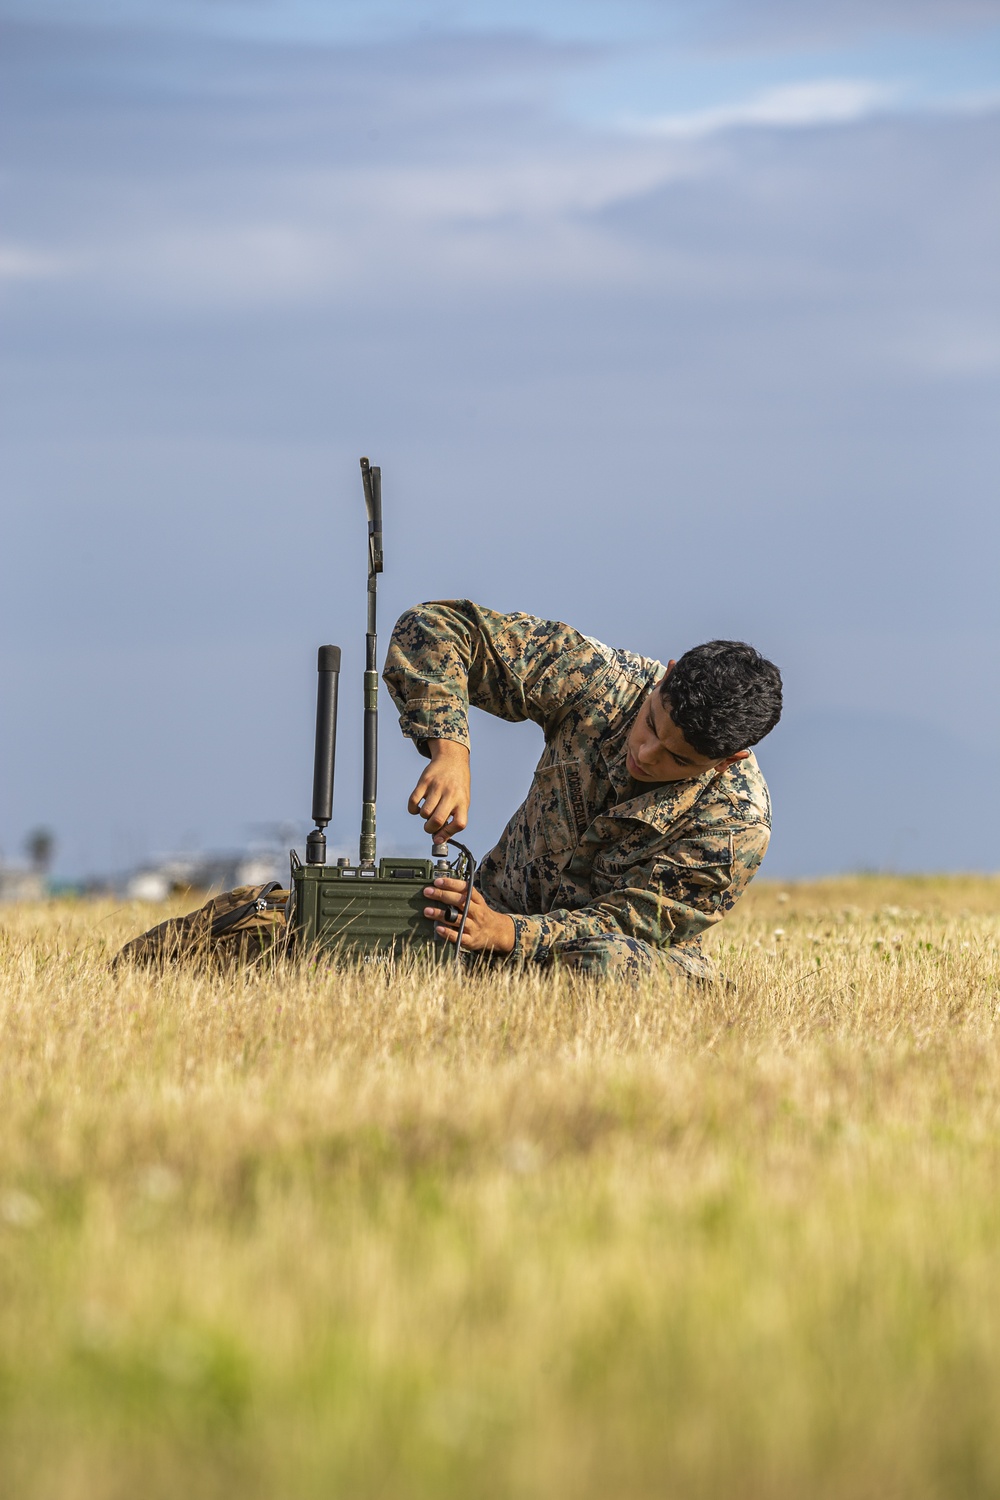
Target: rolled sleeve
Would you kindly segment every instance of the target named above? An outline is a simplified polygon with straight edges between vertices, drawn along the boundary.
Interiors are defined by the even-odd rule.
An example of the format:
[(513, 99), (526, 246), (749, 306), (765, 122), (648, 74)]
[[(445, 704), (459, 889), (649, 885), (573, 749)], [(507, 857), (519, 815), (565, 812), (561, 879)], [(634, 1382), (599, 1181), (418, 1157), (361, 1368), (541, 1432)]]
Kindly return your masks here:
[(402, 733), (418, 743), (438, 737), (469, 745), (468, 712), (470, 704), (511, 723), (532, 719), (548, 734), (560, 717), (610, 670), (609, 651), (565, 624), (521, 613), (501, 614), (463, 599), (428, 602), (403, 613), (393, 631), (382, 676), (399, 711)]
[(451, 740), (469, 748), (470, 742), (466, 704), (453, 692), (439, 685), (428, 684), (425, 689), (403, 700), (399, 720), (402, 733), (413, 741), (424, 756), (430, 754), (427, 742), (431, 740)]

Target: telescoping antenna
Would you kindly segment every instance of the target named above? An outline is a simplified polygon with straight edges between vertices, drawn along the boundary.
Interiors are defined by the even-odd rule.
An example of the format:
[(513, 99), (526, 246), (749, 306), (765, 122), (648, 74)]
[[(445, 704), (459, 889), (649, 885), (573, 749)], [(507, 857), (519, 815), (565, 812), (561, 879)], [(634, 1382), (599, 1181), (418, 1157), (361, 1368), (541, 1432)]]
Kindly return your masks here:
[(366, 651), (364, 681), (364, 717), (362, 815), (359, 860), (361, 869), (374, 868), (376, 856), (376, 818), (378, 734), (377, 609), (377, 575), (383, 571), (381, 476), (380, 466), (371, 466), (367, 457), (362, 457), (360, 463), (363, 481), (368, 522), (368, 567)]
[(318, 653), (318, 678), (312, 814), (316, 826), (307, 836), (306, 859), (309, 864), (326, 865), (327, 853), (325, 830), (332, 817), (338, 702), (338, 692), (341, 652), (335, 645), (320, 646)]

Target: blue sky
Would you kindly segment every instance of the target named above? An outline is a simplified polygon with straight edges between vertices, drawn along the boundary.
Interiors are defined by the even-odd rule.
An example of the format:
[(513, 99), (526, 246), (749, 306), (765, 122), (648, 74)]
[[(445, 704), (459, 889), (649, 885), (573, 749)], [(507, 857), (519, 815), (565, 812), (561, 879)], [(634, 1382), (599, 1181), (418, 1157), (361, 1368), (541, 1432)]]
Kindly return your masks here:
[(731, 106), (740, 95), (820, 76), (859, 76), (880, 82), (903, 99), (930, 105), (997, 95), (997, 52), (1000, 45), (1000, 11), (993, 0), (887, 0), (821, 5), (801, 0), (677, 0), (478, 0), (474, 3), (377, 3), (373, 0), (174, 0), (5, 0), (3, 15), (28, 21), (252, 41), (264, 44), (377, 45), (432, 36), (488, 39), (517, 34), (571, 50), (576, 60), (571, 77), (549, 80), (560, 103), (579, 118), (605, 124), (646, 111)]
[[(997, 468), (1000, 379), (1000, 5), (976, 0), (810, 4), (800, 0), (543, 4), (81, 3), (2, 4), (5, 214), (0, 225), (5, 541), (0, 561), (0, 848), (9, 857), (38, 822), (57, 826), (64, 873), (120, 866), (159, 849), (239, 843), (255, 825), (300, 818), (308, 804), (314, 646), (331, 639), (346, 649), (335, 838), (351, 846), (359, 789), (351, 676), (360, 670), (364, 546), (357, 455), (383, 463), (389, 523), (382, 624), (415, 599), (458, 594), (573, 621), (588, 633), (665, 658), (710, 635), (748, 637), (781, 663), (789, 686), (786, 720), (760, 752), (777, 804), (770, 873), (783, 876), (847, 868), (996, 868), (1000, 810), (976, 792), (1000, 772)], [(470, 835), (485, 849), (525, 787), (538, 746), (533, 729), (476, 723), (477, 790)], [(420, 847), (401, 805), (417, 770), (385, 699), (380, 817), (387, 847)]]

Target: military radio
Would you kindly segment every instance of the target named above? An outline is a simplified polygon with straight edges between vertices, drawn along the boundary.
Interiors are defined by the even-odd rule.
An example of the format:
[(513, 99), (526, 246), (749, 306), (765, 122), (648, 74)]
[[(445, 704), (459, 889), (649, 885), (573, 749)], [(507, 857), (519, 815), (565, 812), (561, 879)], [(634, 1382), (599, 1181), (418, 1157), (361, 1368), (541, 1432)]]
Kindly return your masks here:
[[(475, 863), (469, 851), (452, 839), (460, 853), (450, 860), (448, 842), (434, 843), (431, 859), (396, 857), (376, 859), (376, 812), (378, 747), (377, 578), (383, 569), (381, 472), (365, 458), (360, 459), (368, 522), (368, 577), (364, 701), (362, 816), (358, 864), (343, 856), (328, 865), (326, 831), (332, 817), (341, 651), (331, 644), (319, 648), (312, 815), (315, 826), (307, 838), (304, 864), (293, 849), (291, 857), (294, 910), (292, 924), (296, 942), (308, 949), (336, 950), (349, 958), (386, 958), (421, 952), (434, 957), (460, 957), (461, 934), (467, 915)], [(443, 875), (468, 882), (457, 948), (436, 938), (433, 921), (424, 916), (424, 888)]]

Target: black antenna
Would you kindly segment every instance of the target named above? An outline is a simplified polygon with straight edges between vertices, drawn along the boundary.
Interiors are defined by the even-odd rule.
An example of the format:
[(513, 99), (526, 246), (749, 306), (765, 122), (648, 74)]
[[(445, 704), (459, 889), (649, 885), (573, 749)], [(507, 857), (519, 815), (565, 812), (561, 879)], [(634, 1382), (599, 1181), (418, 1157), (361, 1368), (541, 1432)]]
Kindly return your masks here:
[(339, 675), (341, 663), (341, 649), (332, 645), (320, 646), (318, 653), (318, 678), (312, 816), (316, 826), (308, 836), (306, 844), (306, 862), (325, 866), (327, 857), (325, 829), (332, 817), (337, 721)]
[(361, 867), (374, 867), (376, 855), (376, 816), (378, 737), (378, 694), (376, 606), (377, 598), (377, 575), (383, 571), (381, 486), (380, 468), (371, 466), (367, 457), (360, 459), (368, 521), (369, 544), (368, 551), (368, 597), (365, 670), (364, 677), (364, 754), (362, 816), (359, 861)]

